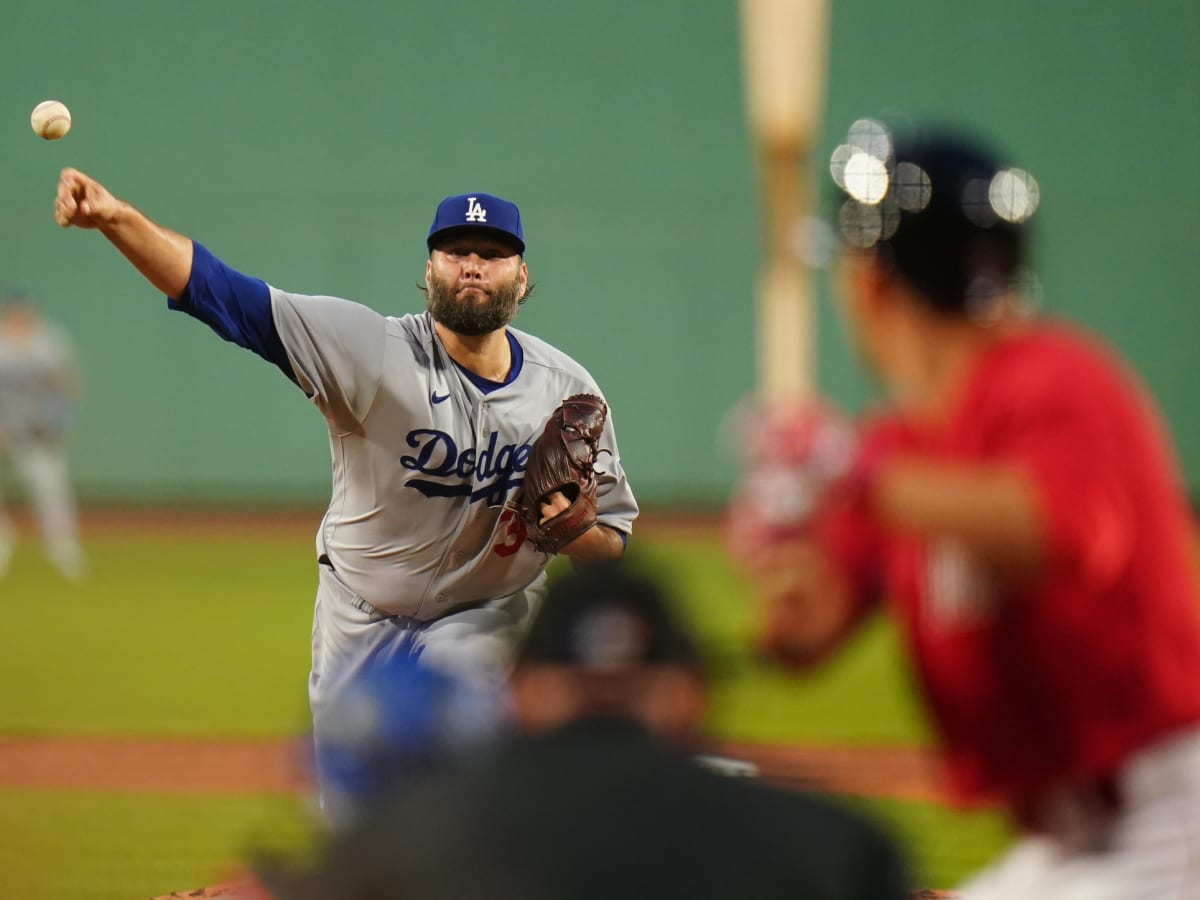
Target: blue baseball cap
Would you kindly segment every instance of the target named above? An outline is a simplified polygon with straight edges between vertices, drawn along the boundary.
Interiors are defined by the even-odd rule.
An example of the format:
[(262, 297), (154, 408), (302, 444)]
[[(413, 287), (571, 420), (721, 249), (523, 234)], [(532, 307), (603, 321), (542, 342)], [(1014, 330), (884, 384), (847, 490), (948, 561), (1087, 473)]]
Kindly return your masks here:
[(493, 231), (512, 242), (523, 256), (525, 247), (519, 209), (514, 203), (487, 193), (475, 192), (447, 197), (439, 203), (427, 239), (427, 247), (432, 250), (436, 243), (453, 231), (467, 228)]

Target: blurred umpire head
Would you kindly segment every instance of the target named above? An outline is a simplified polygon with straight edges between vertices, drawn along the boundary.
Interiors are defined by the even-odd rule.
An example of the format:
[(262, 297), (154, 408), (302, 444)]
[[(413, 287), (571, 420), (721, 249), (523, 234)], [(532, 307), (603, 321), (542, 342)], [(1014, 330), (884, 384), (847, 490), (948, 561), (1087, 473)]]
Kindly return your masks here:
[(512, 681), (517, 718), (524, 731), (546, 731), (580, 719), (598, 717), (630, 719), (666, 739), (686, 739), (694, 733), (703, 715), (707, 700), (705, 668), (695, 642), (685, 628), (671, 599), (657, 581), (637, 572), (626, 562), (592, 562), (578, 567), (554, 581), (520, 651)]
[(957, 339), (988, 340), (1028, 319), (1032, 309), (1027, 261), (1027, 231), (1040, 197), (1037, 183), (1026, 171), (1007, 164), (997, 152), (980, 139), (957, 130), (930, 126), (894, 131), (874, 119), (856, 121), (845, 140), (834, 152), (830, 168), (837, 191), (836, 229), (841, 247), (840, 287), (853, 337), (872, 368), (901, 401), (921, 388), (944, 349), (952, 352)]

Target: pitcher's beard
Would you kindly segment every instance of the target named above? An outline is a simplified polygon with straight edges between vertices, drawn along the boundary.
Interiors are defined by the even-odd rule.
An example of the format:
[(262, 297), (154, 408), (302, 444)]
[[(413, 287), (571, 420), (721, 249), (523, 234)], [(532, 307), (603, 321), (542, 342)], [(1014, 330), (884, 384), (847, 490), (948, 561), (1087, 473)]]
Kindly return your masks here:
[(519, 306), (521, 284), (515, 280), (508, 284), (491, 288), (479, 288), (487, 297), (470, 296), (460, 301), (456, 296), (457, 290), (454, 286), (440, 282), (435, 278), (431, 278), (427, 286), (427, 308), (434, 319), (456, 333), (471, 336), (479, 336), (504, 328), (515, 316)]

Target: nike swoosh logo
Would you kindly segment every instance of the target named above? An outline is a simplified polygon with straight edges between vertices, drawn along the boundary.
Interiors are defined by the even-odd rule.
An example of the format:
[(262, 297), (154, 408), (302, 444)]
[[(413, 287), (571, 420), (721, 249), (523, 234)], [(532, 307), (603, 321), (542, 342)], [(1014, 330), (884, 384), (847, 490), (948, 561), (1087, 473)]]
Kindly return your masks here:
[(435, 390), (431, 395), (431, 402), (434, 404), (439, 404), (449, 398), (449, 393), (439, 396)]

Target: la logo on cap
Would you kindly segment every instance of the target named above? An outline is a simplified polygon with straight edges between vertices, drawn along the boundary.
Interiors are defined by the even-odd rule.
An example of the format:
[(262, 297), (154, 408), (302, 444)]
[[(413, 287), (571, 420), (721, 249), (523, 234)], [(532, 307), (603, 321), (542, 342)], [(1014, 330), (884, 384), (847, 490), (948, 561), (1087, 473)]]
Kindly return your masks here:
[(486, 230), (504, 236), (516, 249), (518, 253), (524, 254), (525, 246), (519, 210), (513, 203), (483, 191), (448, 196), (439, 203), (427, 239), (427, 245), (431, 252), (439, 241), (456, 229), (475, 229)]
[(487, 210), (481, 206), (476, 197), (468, 197), (467, 202), (467, 212), (465, 218), (466, 222), (474, 222), (485, 223), (487, 220)]

